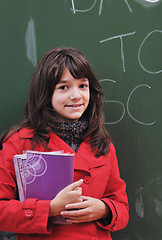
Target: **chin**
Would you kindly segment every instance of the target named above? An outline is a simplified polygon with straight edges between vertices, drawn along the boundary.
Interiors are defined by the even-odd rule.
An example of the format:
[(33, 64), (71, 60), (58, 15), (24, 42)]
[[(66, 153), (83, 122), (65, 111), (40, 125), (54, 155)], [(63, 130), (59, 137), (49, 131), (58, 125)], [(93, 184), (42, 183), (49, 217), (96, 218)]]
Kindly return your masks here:
[(81, 116), (77, 117), (71, 118), (69, 118), (69, 121), (78, 121), (79, 120)]

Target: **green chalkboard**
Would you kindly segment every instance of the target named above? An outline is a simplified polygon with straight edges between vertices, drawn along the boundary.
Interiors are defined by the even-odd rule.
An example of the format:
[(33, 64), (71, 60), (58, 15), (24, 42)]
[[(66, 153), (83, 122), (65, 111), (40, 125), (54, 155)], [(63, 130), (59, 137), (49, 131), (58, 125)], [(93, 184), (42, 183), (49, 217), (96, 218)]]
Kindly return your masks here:
[(26, 100), (30, 79), (35, 65), (44, 52), (55, 46), (72, 46), (81, 50), (91, 64), (105, 91), (105, 102), (106, 126), (112, 137), (116, 147), (120, 168), (121, 175), (127, 183), (127, 190), (130, 206), (130, 221), (127, 229), (111, 234), (114, 240), (162, 240), (162, 0), (148, 0), (32, 0), (0, 0), (0, 80), (1, 84), (0, 91), (0, 132), (19, 121), (23, 118), (23, 107)]

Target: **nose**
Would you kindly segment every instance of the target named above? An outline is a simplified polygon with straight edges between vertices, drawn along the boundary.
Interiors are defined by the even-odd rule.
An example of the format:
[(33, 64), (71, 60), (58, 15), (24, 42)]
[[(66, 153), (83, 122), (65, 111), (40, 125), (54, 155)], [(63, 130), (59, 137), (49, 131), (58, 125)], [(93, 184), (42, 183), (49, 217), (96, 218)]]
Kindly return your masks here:
[(81, 98), (81, 95), (79, 89), (77, 87), (73, 87), (70, 92), (70, 99), (73, 100), (77, 99), (77, 100)]

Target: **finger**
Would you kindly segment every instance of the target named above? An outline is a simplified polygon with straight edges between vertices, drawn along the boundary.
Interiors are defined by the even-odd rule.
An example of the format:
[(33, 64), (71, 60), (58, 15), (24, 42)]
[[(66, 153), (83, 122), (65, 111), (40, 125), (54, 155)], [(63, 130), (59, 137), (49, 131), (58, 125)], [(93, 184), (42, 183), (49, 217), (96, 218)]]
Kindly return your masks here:
[(85, 220), (71, 219), (67, 219), (66, 222), (69, 223), (73, 224), (76, 223), (81, 223), (85, 222)]
[(73, 190), (73, 191), (77, 190), (82, 191), (82, 188), (80, 187), (78, 187)]
[(80, 219), (80, 218), (71, 219), (70, 218), (66, 219), (66, 222), (69, 223), (79, 223), (88, 222), (92, 220), (85, 218)]
[(65, 210), (60, 212), (61, 215), (66, 218), (73, 218), (80, 217), (86, 215), (88, 215), (88, 212), (86, 208), (84, 208), (82, 209), (68, 210), (67, 211)]
[(80, 187), (75, 188), (73, 191), (78, 191), (80, 194), (81, 196), (82, 192), (82, 188)]
[(90, 198), (86, 196), (82, 196), (82, 200), (84, 201), (88, 201)]
[(76, 188), (81, 186), (83, 182), (83, 179), (81, 179), (71, 184), (66, 187), (67, 190), (71, 191), (75, 189), (76, 189)]
[(65, 209), (82, 209), (88, 207), (88, 206), (87, 202), (79, 202), (75, 203), (67, 204), (65, 207)]
[(76, 223), (87, 222), (92, 221), (91, 217), (88, 216), (90, 215), (84, 215), (82, 216), (74, 216), (66, 218), (65, 217), (66, 221), (67, 222), (72, 223)]

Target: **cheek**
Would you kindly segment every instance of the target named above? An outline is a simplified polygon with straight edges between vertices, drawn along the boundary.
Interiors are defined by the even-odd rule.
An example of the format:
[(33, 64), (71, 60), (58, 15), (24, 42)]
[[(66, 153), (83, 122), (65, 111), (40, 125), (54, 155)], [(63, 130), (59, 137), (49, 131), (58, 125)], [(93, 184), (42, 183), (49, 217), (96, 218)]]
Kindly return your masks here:
[(55, 108), (57, 105), (57, 98), (56, 94), (53, 94), (51, 101), (52, 106), (55, 110)]
[(90, 92), (88, 92), (86, 96), (87, 102), (87, 106), (89, 104), (90, 100)]
[(65, 105), (67, 98), (66, 94), (62, 94), (55, 92), (52, 97), (51, 101), (52, 107), (56, 110), (61, 107)]

